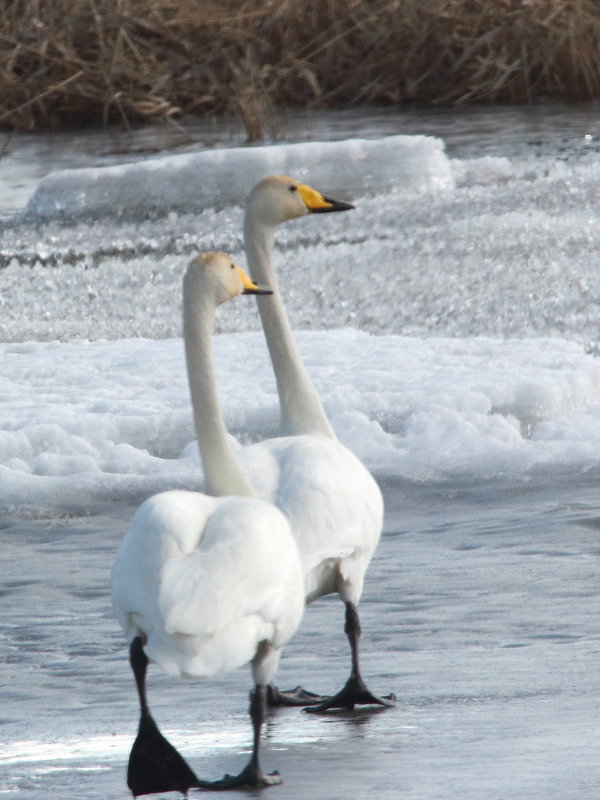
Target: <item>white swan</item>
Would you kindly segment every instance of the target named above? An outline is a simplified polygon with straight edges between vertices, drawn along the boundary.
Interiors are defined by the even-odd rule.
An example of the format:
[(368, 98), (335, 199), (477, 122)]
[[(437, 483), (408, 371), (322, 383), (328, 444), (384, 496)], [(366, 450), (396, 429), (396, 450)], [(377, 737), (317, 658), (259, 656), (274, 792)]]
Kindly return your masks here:
[[(365, 573), (380, 536), (383, 518), (383, 500), (376, 482), (358, 459), (338, 442), (298, 351), (277, 286), (277, 281), (272, 266), (272, 252), (276, 227), (285, 221), (311, 213), (332, 212), (351, 209), (352, 205), (327, 198), (310, 187), (286, 176), (276, 175), (261, 180), (251, 191), (246, 203), (244, 235), (248, 264), (254, 280), (268, 284), (275, 291), (268, 304), (258, 303), (267, 342), (276, 375), (281, 412), (282, 437), (265, 441), (244, 449), (240, 457), (259, 496), (279, 506), (289, 519), (303, 565), (307, 604), (322, 595), (337, 592), (345, 604), (345, 631), (350, 642), (352, 660), (350, 677), (341, 691), (310, 709), (318, 711), (334, 707), (353, 708), (355, 704), (394, 705), (395, 695), (380, 697), (368, 691), (361, 677), (359, 665), (360, 626), (357, 607), (362, 592)], [(307, 705), (317, 697), (298, 688), (291, 693), (281, 693), (271, 686), (269, 699), (273, 704), (284, 703)]]
[[(176, 790), (186, 793), (189, 787), (223, 789), (245, 785), (265, 785), (281, 782), (277, 774), (264, 775), (259, 766), (259, 738), (264, 715), (266, 688), (275, 673), (281, 649), (298, 626), (304, 606), (302, 573), (295, 543), (283, 514), (271, 504), (256, 498), (246, 475), (233, 454), (220, 411), (212, 366), (211, 337), (216, 306), (241, 293), (268, 293), (254, 284), (225, 254), (205, 253), (191, 261), (184, 279), (184, 337), (195, 421), (208, 490), (217, 497), (190, 491), (170, 491), (153, 496), (139, 508), (117, 554), (110, 583), (115, 611), (131, 644), (130, 661), (138, 689), (141, 711), (138, 735), (131, 752), (127, 780), (133, 795)], [(170, 674), (206, 678), (251, 661), (254, 686), (250, 710), (254, 733), (254, 745), (250, 762), (239, 775), (212, 782), (199, 780), (175, 749), (162, 737), (147, 707), (144, 677), (149, 658)]]

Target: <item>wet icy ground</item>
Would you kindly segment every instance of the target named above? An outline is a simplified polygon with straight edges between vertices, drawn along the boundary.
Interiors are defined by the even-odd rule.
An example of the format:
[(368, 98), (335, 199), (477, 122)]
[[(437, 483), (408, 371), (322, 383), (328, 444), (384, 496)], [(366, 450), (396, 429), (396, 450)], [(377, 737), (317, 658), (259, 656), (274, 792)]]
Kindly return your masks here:
[[(406, 482), (385, 488), (387, 513), (384, 537), (371, 567), (362, 607), (364, 668), (374, 688), (398, 693), (397, 708), (371, 714), (361, 711), (313, 717), (294, 710), (276, 711), (270, 718), (264, 752), (265, 767), (282, 771), (285, 785), (269, 793), (290, 798), (381, 798), (562, 800), (593, 797), (600, 780), (597, 752), (600, 693), (597, 570), (599, 518), (595, 475), (557, 488), (552, 478), (506, 488), (492, 483), (417, 486)], [(0, 588), (14, 612), (1, 624), (10, 640), (3, 647), (3, 741), (0, 768), (5, 795), (12, 799), (127, 797), (123, 773), (136, 722), (136, 701), (124, 643), (115, 626), (105, 587), (123, 519), (130, 512), (125, 507), (75, 519), (12, 520), (3, 531), (5, 571)], [(201, 776), (214, 777), (242, 765), (250, 743), (245, 710), (249, 676), (244, 670), (212, 682), (176, 682), (152, 670), (150, 684), (153, 710), (163, 726)], [(345, 678), (348, 654), (341, 628), (341, 605), (332, 599), (313, 604), (283, 659), (279, 683), (331, 690)]]

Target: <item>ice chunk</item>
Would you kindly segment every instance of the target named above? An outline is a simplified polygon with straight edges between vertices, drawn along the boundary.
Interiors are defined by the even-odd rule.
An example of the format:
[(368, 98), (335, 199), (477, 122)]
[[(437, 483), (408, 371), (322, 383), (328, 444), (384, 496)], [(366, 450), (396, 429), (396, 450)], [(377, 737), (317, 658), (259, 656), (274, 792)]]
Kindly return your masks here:
[(355, 139), (338, 142), (315, 142), (247, 148), (223, 149), (163, 157), (127, 165), (59, 171), (48, 175), (40, 183), (27, 208), (28, 213), (39, 217), (91, 215), (113, 215), (167, 213), (171, 210), (194, 210), (240, 204), (256, 181), (271, 173), (290, 174), (342, 199), (393, 191), (410, 194), (453, 188), (452, 170), (441, 140), (433, 137), (399, 135), (376, 140)]

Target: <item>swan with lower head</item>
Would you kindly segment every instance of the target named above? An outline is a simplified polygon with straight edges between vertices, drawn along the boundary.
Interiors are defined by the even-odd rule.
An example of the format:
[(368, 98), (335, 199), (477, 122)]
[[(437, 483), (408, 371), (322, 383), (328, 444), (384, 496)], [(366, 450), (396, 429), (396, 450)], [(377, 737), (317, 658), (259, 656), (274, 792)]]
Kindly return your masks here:
[[(366, 687), (359, 668), (359, 639), (361, 631), (357, 607), (362, 593), (365, 572), (379, 540), (383, 521), (383, 500), (376, 482), (360, 461), (338, 441), (300, 356), (278, 289), (271, 260), (276, 227), (285, 221), (312, 213), (336, 212), (351, 209), (352, 205), (333, 200), (306, 185), (286, 176), (276, 175), (261, 180), (249, 194), (245, 209), (244, 236), (248, 265), (253, 278), (270, 286), (275, 291), (268, 303), (258, 302), (265, 335), (276, 377), (280, 403), (282, 436), (244, 448), (240, 456), (259, 497), (277, 504), (288, 518), (297, 543), (304, 572), (306, 603), (326, 594), (337, 592), (345, 605), (345, 629), (351, 648), (351, 674), (344, 687), (309, 710), (324, 710), (335, 707), (352, 708), (358, 704), (394, 705), (395, 695), (377, 696)], [(299, 688), (292, 693), (282, 693), (271, 686), (271, 702), (307, 705), (320, 698)]]
[[(282, 648), (297, 628), (304, 608), (302, 574), (297, 549), (286, 518), (274, 505), (257, 498), (244, 470), (233, 454), (219, 407), (212, 363), (211, 340), (216, 306), (242, 293), (266, 293), (224, 254), (207, 252), (191, 261), (184, 279), (183, 308), (187, 364), (194, 414), (208, 494), (189, 491), (168, 491), (149, 498), (138, 510), (119, 549), (113, 569), (111, 587), (116, 614), (130, 642), (130, 661), (137, 685), (141, 709), (139, 729), (129, 760), (128, 784), (134, 796), (176, 790), (186, 793), (189, 788), (227, 789), (239, 786), (260, 786), (281, 782), (276, 772), (265, 776), (259, 765), (259, 744), (267, 687), (274, 675)], [(255, 742), (250, 760), (239, 775), (216, 781), (200, 780), (160, 732), (148, 709), (144, 679), (149, 659), (169, 674), (207, 678), (250, 662), (254, 683), (250, 709)]]

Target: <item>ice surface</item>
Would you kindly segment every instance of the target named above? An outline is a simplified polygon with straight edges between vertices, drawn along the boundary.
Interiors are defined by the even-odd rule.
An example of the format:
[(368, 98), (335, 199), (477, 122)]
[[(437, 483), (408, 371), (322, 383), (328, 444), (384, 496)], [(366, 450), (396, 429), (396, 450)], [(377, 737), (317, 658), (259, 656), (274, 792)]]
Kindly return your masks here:
[[(600, 703), (597, 570), (598, 527), (597, 472), (586, 482), (545, 481), (503, 491), (497, 483), (460, 482), (443, 486), (397, 482), (386, 485), (387, 528), (370, 569), (361, 608), (363, 669), (375, 689), (398, 693), (399, 707), (379, 714), (361, 712), (314, 717), (292, 709), (271, 715), (264, 740), (264, 766), (282, 771), (284, 786), (271, 792), (295, 800), (397, 799), (399, 791), (408, 800), (590, 800), (600, 780), (597, 749)], [(3, 560), (0, 656), (2, 660), (0, 778), (3, 795), (11, 800), (45, 800), (52, 798), (99, 800), (128, 797), (124, 773), (137, 722), (136, 696), (122, 636), (111, 611), (107, 588), (109, 569), (130, 507), (78, 518), (15, 519), (2, 530)], [(162, 728), (202, 777), (213, 778), (240, 768), (246, 759), (251, 737), (246, 713), (249, 673), (244, 669), (210, 682), (175, 681), (151, 666), (148, 674), (151, 706)], [(284, 655), (279, 675), (281, 686), (305, 685), (323, 692), (338, 686), (348, 672), (348, 656), (340, 603), (333, 600), (314, 603)]]

